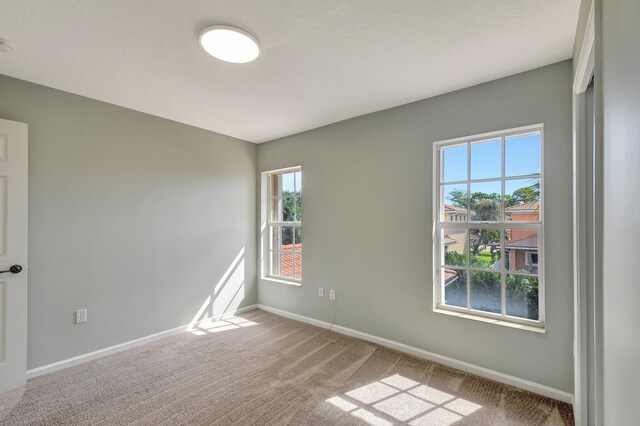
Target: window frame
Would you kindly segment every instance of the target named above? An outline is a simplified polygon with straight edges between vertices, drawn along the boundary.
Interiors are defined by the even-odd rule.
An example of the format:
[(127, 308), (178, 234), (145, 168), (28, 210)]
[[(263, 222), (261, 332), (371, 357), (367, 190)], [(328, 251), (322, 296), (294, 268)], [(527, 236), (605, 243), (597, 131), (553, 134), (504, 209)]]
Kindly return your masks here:
[[(295, 277), (296, 256), (302, 258), (303, 248), (296, 252), (295, 245), (295, 239), (296, 229), (300, 229), (300, 238), (302, 238), (302, 218), (298, 221), (271, 221), (274, 199), (284, 198), (285, 197), (273, 194), (273, 180), (275, 176), (291, 173), (294, 173), (294, 183), (295, 181), (295, 173), (299, 172), (301, 181), (302, 181), (302, 166), (294, 166), (281, 169), (268, 171), (263, 173), (266, 179), (266, 205), (265, 209), (266, 219), (265, 221), (267, 238), (266, 239), (266, 256), (263, 263), (263, 277), (270, 280), (300, 286), (302, 285), (302, 271), (299, 278)], [(277, 250), (273, 248), (273, 233), (275, 227), (281, 227), (294, 228), (293, 235), (294, 240), (292, 252), (293, 262), (293, 277), (278, 275), (273, 273), (273, 260), (272, 256), (276, 253), (283, 254), (283, 250)], [(300, 199), (302, 199), (302, 190), (300, 187)], [(298, 186), (294, 184), (294, 190)]]
[[(545, 333), (545, 299), (544, 212), (545, 205), (544, 198), (544, 125), (540, 123), (532, 125), (433, 142), (433, 215), (432, 219), (433, 263), (433, 311), (469, 319)], [(444, 304), (444, 281), (441, 277), (444, 263), (444, 254), (442, 240), (442, 229), (498, 229), (501, 233), (501, 314), (471, 309), (469, 284), (467, 284), (467, 308)], [(467, 184), (467, 195), (470, 199), (470, 183), (495, 181), (499, 178), (471, 179), (471, 143), (490, 140), (501, 139), (501, 173), (500, 180), (502, 199), (500, 221), (471, 221), (469, 209), (467, 204), (467, 219), (461, 222), (444, 220), (440, 210), (442, 193), (441, 185)], [(513, 275), (538, 276), (538, 319), (534, 320), (506, 315), (506, 276), (513, 274), (506, 270), (505, 238), (502, 237), (506, 229), (529, 229), (538, 231), (538, 274), (517, 272)], [(505, 181), (526, 178), (540, 179), (540, 203), (539, 222), (514, 222), (505, 220)], [(540, 132), (540, 174), (531, 174), (505, 177), (505, 138), (530, 134)], [(443, 164), (442, 148), (463, 144), (467, 145), (467, 180), (461, 181), (443, 182), (441, 172)], [(457, 269), (467, 271), (467, 282), (470, 282), (470, 272), (488, 270), (472, 267), (470, 257), (466, 266)]]

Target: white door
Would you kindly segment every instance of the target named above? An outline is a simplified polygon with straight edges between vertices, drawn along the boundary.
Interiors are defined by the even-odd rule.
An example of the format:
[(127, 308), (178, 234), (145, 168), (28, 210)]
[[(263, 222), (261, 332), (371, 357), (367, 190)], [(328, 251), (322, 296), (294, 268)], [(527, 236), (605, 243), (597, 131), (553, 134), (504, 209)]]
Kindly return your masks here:
[(26, 324), (27, 316), (27, 193), (28, 142), (27, 124), (0, 119), (0, 332), (0, 392), (15, 388), (24, 384), (26, 380), (27, 352)]

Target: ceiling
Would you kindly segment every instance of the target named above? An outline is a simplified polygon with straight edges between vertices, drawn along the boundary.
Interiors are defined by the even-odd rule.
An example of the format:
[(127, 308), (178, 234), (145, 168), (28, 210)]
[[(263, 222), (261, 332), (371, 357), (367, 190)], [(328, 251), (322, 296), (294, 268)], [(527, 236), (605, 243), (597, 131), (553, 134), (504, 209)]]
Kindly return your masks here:
[[(14, 51), (0, 56), (0, 73), (254, 142), (264, 142), (345, 119), (452, 91), (571, 58), (580, 0), (233, 0), (4, 0), (0, 2), (0, 37), (12, 42)], [(224, 63), (206, 54), (197, 43), (202, 28), (220, 23), (238, 26), (254, 34), (261, 43), (261, 55), (254, 63), (242, 64)]]

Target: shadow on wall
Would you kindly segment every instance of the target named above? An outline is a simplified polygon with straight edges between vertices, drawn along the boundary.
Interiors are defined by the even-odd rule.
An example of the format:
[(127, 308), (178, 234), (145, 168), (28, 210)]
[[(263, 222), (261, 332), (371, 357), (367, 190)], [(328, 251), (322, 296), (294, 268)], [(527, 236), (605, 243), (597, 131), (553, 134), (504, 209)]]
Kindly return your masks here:
[[(186, 330), (198, 334), (204, 334), (204, 330), (210, 330), (219, 326), (213, 327), (210, 325), (218, 322), (217, 320), (237, 310), (245, 297), (245, 249), (243, 246), (218, 282), (213, 286), (211, 294), (207, 298), (194, 316)], [(233, 322), (225, 323), (226, 326), (236, 325)]]

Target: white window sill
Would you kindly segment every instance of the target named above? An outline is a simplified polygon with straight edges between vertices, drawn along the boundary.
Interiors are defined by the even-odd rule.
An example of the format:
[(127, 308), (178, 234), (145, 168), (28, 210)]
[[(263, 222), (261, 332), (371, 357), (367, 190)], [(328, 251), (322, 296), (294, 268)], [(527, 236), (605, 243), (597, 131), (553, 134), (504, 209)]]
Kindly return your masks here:
[(301, 287), (302, 283), (303, 282), (295, 281), (291, 281), (268, 276), (266, 277), (262, 277), (261, 280), (274, 283), (278, 283), (292, 286), (297, 287)]
[(469, 313), (464, 313), (441, 308), (436, 308), (432, 310), (436, 313), (443, 314), (460, 318), (482, 322), (492, 324), (513, 328), (517, 329), (530, 331), (543, 334), (546, 332), (543, 326), (528, 325), (504, 320), (476, 315)]

